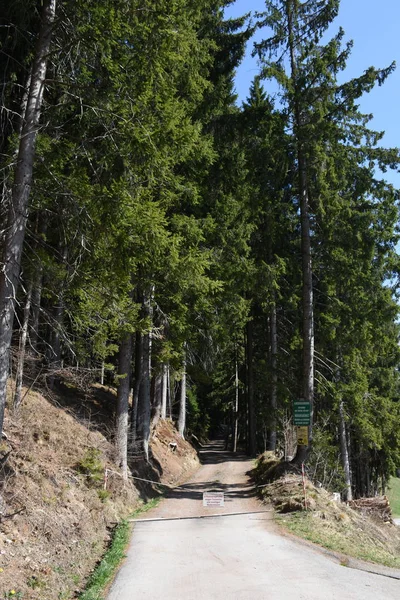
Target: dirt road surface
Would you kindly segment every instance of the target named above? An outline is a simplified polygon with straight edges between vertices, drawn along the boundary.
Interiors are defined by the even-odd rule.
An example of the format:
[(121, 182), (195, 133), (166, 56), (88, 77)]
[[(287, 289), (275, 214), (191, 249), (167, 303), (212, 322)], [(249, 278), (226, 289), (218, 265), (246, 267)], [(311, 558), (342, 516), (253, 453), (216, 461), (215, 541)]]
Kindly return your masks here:
[[(390, 576), (373, 574), (341, 566), (339, 559), (327, 555), (318, 549), (279, 534), (272, 521), (272, 513), (256, 499), (254, 491), (246, 474), (252, 467), (252, 462), (245, 457), (225, 452), (219, 447), (210, 445), (201, 452), (203, 465), (189, 483), (175, 490), (155, 509), (145, 514), (146, 521), (136, 522), (127, 558), (111, 587), (108, 600), (333, 600), (400, 600), (400, 573), (394, 573)], [(221, 508), (210, 508), (202, 506), (202, 493), (210, 490), (224, 492), (225, 506)], [(244, 513), (239, 515), (227, 515), (236, 512)]]

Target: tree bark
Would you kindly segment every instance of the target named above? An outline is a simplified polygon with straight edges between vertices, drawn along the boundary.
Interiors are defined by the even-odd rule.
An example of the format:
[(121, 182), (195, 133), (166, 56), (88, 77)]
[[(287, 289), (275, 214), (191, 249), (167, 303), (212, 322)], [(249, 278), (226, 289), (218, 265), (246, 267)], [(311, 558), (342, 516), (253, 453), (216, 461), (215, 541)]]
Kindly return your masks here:
[(152, 378), (152, 408), (151, 429), (153, 430), (157, 425), (161, 417), (162, 407), (162, 395), (163, 373), (159, 372)]
[(287, 9), (289, 46), (291, 69), (291, 77), (293, 82), (294, 94), (293, 106), (294, 130), (298, 168), (299, 203), (300, 213), (302, 268), (302, 330), (303, 346), (302, 369), (302, 396), (304, 400), (310, 402), (310, 411), (309, 446), (298, 446), (294, 462), (298, 464), (306, 460), (312, 445), (313, 405), (314, 397), (314, 325), (312, 267), (311, 240), (311, 235), (306, 153), (302, 137), (302, 128), (301, 91), (298, 80), (298, 73), (293, 22), (295, 7), (292, 2), (287, 2)]
[(127, 334), (119, 346), (118, 371), (119, 379), (118, 383), (117, 398), (116, 423), (116, 433), (115, 437), (117, 458), (117, 462), (121, 469), (124, 481), (128, 480), (128, 425), (129, 403), (130, 388), (131, 364), (133, 346), (132, 341), (132, 334)]
[(277, 439), (276, 424), (277, 396), (277, 386), (278, 382), (277, 369), (277, 351), (278, 345), (276, 305), (274, 301), (270, 314), (270, 353), (271, 377), (270, 400), (271, 413), (270, 424), (270, 429), (268, 443), (268, 451), (275, 451)]
[(135, 376), (133, 388), (132, 403), (131, 432), (132, 444), (136, 444), (138, 423), (138, 410), (140, 387), (142, 376), (143, 352), (143, 337), (141, 333), (137, 331), (136, 335), (135, 348)]
[(167, 370), (167, 394), (168, 408), (168, 412), (169, 418), (173, 419), (172, 418), (172, 402), (171, 385), (170, 366), (168, 363)]
[[(43, 262), (39, 258), (38, 262), (35, 266), (33, 278), (33, 284), (31, 310), (31, 324), (29, 330), (29, 337), (31, 349), (37, 354), (39, 354), (38, 344), (39, 336), (40, 313), (43, 282)], [(35, 248), (40, 247), (40, 242), (45, 239), (48, 224), (45, 215), (41, 214), (38, 217), (37, 222), (36, 233), (37, 239), (35, 243)]]
[(13, 405), (13, 409), (16, 413), (20, 406), (22, 398), (22, 392), (24, 368), (24, 362), (25, 358), (28, 329), (33, 285), (31, 283), (27, 292), (23, 314), (23, 321), (20, 334), (18, 358), (16, 376), (16, 384)]
[(238, 431), (239, 407), (239, 380), (238, 365), (238, 361), (236, 357), (235, 364), (235, 401), (234, 405), (233, 436), (233, 442), (232, 446), (233, 452), (237, 453)]
[(41, 302), (42, 291), (43, 283), (43, 266), (41, 263), (36, 270), (35, 281), (33, 285), (32, 298), (32, 302), (30, 334), (30, 346), (34, 352), (38, 353), (39, 325)]
[(180, 393), (180, 406), (178, 422), (178, 431), (180, 436), (184, 439), (184, 437), (186, 426), (186, 350), (184, 347), (184, 354), (182, 364), (182, 375)]
[[(53, 389), (56, 379), (56, 373), (60, 368), (62, 364), (62, 353), (61, 336), (63, 328), (64, 315), (65, 311), (64, 290), (63, 291), (64, 285), (63, 283), (58, 295), (58, 301), (54, 309), (54, 315), (50, 339), (51, 341), (49, 349), (50, 374), (49, 383), (50, 388)], [(63, 256), (63, 262), (66, 262), (67, 258), (67, 249), (64, 247)]]
[(7, 231), (4, 242), (2, 261), (3, 266), (0, 272), (0, 436), (2, 432), (5, 408), (10, 349), (13, 325), (15, 301), (20, 271), (20, 265), (26, 226), (35, 152), (35, 147), (41, 111), (48, 56), (55, 19), (56, 5), (56, 0), (44, 0), (43, 5), (41, 26), (32, 67), (29, 93), (25, 113), (25, 121), (22, 128), (19, 142), (10, 207), (8, 212)]
[(149, 458), (150, 424), (151, 412), (151, 391), (150, 387), (151, 381), (151, 364), (152, 342), (152, 334), (153, 310), (152, 303), (153, 293), (153, 289), (143, 295), (143, 313), (149, 324), (149, 331), (143, 335), (143, 353), (140, 385), (138, 403), (138, 415), (137, 422), (138, 438), (142, 440), (143, 448), (143, 453), (147, 462)]
[(167, 416), (167, 407), (168, 385), (168, 365), (165, 363), (163, 363), (162, 368), (162, 391), (161, 414), (161, 418), (166, 420)]
[(246, 326), (247, 332), (247, 384), (248, 406), (248, 450), (251, 457), (256, 456), (256, 420), (254, 400), (254, 379), (253, 356), (253, 322), (249, 321)]
[(345, 494), (345, 498), (348, 502), (352, 500), (352, 487), (350, 466), (348, 448), (347, 438), (345, 417), (344, 410), (344, 405), (343, 400), (340, 400), (339, 407), (339, 431), (340, 445), (342, 465), (344, 471), (345, 479), (345, 487), (346, 485)]

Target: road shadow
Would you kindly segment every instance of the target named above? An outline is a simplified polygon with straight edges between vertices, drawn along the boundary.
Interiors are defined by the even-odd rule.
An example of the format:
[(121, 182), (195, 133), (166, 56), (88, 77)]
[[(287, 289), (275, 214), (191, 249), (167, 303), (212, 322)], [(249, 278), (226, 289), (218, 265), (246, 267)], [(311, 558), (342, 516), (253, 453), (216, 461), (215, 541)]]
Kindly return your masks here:
[(167, 498), (186, 500), (202, 500), (204, 491), (223, 492), (225, 503), (237, 499), (246, 499), (256, 497), (256, 491), (252, 484), (223, 484), (217, 481), (206, 481), (208, 482), (184, 484), (170, 491), (166, 494)]
[[(257, 493), (252, 483), (224, 484), (217, 480), (212, 480), (204, 482), (184, 484), (169, 491), (166, 495), (167, 498), (186, 500), (202, 500), (204, 491), (224, 492), (224, 497), (226, 503), (235, 499), (245, 499), (257, 497)], [(216, 440), (202, 446), (198, 453), (200, 461), (202, 465), (216, 465), (228, 462), (247, 462), (250, 458), (243, 453), (235, 453), (225, 450), (225, 444), (224, 440)]]
[(222, 440), (216, 440), (202, 446), (198, 451), (200, 461), (203, 465), (218, 464), (226, 462), (244, 462), (249, 460), (249, 457), (241, 451), (236, 453), (225, 449), (225, 442)]

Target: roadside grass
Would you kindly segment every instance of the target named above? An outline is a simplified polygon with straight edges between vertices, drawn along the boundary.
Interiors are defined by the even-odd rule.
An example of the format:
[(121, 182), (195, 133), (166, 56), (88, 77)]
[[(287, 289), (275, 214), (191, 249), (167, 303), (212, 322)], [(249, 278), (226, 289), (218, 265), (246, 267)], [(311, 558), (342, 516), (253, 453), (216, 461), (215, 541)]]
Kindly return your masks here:
[[(131, 523), (126, 519), (120, 522), (115, 529), (111, 543), (103, 558), (100, 562), (91, 576), (84, 591), (79, 595), (79, 600), (104, 600), (107, 589), (122, 561), (126, 556), (125, 552), (129, 541), (132, 529)], [(160, 501), (162, 497), (157, 497), (138, 507), (128, 518), (134, 518), (142, 514), (155, 507)]]
[(392, 477), (389, 483), (389, 487), (387, 493), (392, 511), (393, 516), (400, 519), (400, 478), (396, 477)]
[[(302, 477), (298, 473), (291, 471), (284, 472), (285, 464), (277, 462), (275, 457), (266, 452), (259, 459), (253, 472), (253, 477), (265, 502), (272, 504), (275, 509), (275, 519), (280, 526), (297, 536), (343, 555), (343, 564), (346, 564), (346, 556), (400, 569), (400, 528), (385, 522), (377, 517), (368, 516), (351, 508), (345, 503), (336, 502), (327, 490), (314, 486), (310, 480), (306, 479), (306, 499), (305, 501)], [(394, 514), (400, 514), (400, 479), (392, 478), (391, 483), (391, 506)]]
[(335, 519), (333, 523), (330, 519), (317, 513), (309, 511), (288, 514), (276, 514), (276, 521), (293, 534), (333, 551), (359, 559), (395, 568), (400, 569), (400, 557), (396, 545), (392, 545), (391, 540), (377, 539), (375, 528), (366, 524), (365, 528), (356, 527), (346, 517), (341, 521)]

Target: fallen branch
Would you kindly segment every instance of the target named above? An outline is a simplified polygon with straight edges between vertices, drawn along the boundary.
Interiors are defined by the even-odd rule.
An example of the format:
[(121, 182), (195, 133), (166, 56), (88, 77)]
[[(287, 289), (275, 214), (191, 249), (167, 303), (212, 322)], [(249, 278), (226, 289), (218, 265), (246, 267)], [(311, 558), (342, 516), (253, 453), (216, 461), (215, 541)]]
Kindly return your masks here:
[(5, 519), (11, 518), (21, 513), (26, 510), (26, 507), (24, 507), (13, 513), (2, 515), (0, 515), (0, 522), (4, 520)]

